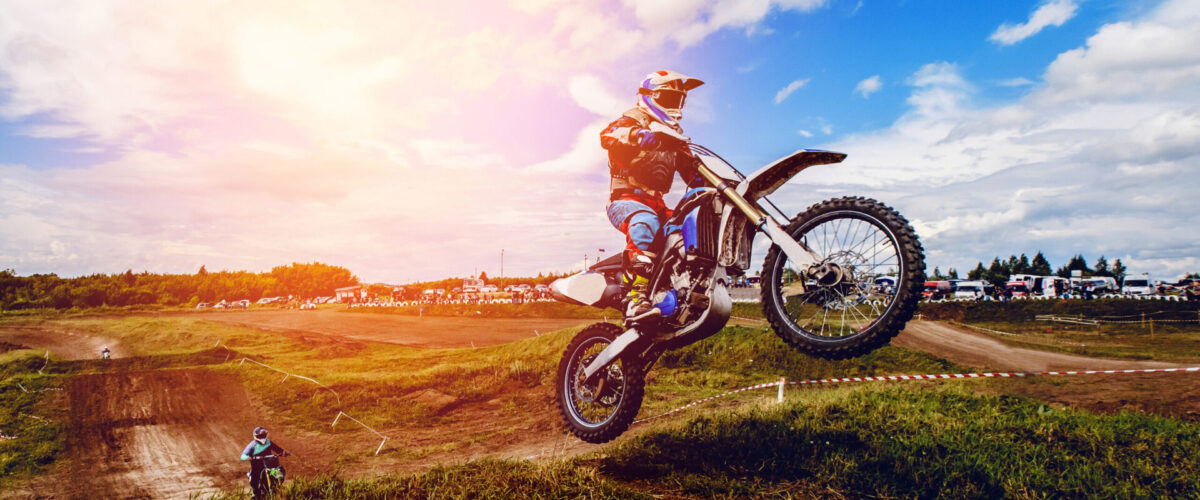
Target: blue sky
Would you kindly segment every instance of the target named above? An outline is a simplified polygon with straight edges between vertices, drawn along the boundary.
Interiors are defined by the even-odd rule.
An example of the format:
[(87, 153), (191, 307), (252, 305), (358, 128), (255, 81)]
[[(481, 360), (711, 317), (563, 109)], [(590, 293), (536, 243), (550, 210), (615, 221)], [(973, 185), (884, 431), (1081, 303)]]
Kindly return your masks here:
[(866, 195), (893, 205), (913, 221), (927, 249), (929, 265), (965, 271), (981, 260), (1043, 250), (1056, 267), (1075, 254), (1121, 260), (1133, 271), (1168, 278), (1200, 270), (1197, 246), (1200, 126), (1200, 1), (1085, 0), (1022, 1), (694, 0), (569, 2), (560, 0), (456, 1), (417, 6), (371, 1), (245, 4), (233, 1), (169, 6), (144, 1), (34, 2), (0, 0), (0, 268), (73, 275), (134, 270), (189, 273), (199, 268), (263, 270), (287, 262), (316, 260), (343, 265), (370, 281), (401, 282), (498, 271), (502, 247), (507, 275), (567, 270), (599, 248), (619, 249), (623, 239), (605, 220), (606, 160), (596, 132), (631, 104), (635, 85), (651, 70), (672, 69), (707, 81), (689, 97), (683, 123), (688, 134), (749, 171), (799, 147), (833, 148), (850, 154), (846, 164), (808, 171), (772, 197), (790, 213), (832, 196)]

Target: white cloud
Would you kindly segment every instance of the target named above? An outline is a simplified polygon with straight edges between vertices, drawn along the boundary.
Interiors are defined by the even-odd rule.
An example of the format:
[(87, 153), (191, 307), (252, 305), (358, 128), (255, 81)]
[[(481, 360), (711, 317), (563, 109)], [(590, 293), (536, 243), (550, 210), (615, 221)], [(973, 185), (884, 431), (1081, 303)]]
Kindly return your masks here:
[[(1197, 6), (1191, 0), (1168, 2), (1141, 20), (1114, 23), (1100, 28), (1083, 47), (1065, 52), (1049, 65), (1037, 89), (1013, 103), (997, 107), (981, 107), (973, 102), (973, 87), (953, 64), (941, 62), (924, 66), (913, 75), (909, 111), (887, 129), (845, 137), (826, 148), (850, 153), (846, 162), (836, 168), (816, 169), (805, 180), (806, 191), (830, 189), (841, 194), (872, 194), (893, 203), (918, 227), (932, 265), (967, 269), (994, 256), (1045, 251), (1055, 267), (1081, 252), (1091, 261), (1102, 255), (1120, 259), (1134, 272), (1148, 271), (1164, 278), (1195, 271), (1195, 232), (1178, 230), (1200, 225), (1200, 129), (1200, 58), (1185, 48), (1200, 43), (1200, 15), (1164, 18), (1163, 11), (1181, 12), (1179, 5)], [(793, 190), (787, 196), (813, 196)]]
[(1053, 0), (1043, 4), (1033, 12), (1029, 20), (1021, 24), (1003, 24), (996, 29), (988, 39), (1001, 45), (1012, 45), (1032, 36), (1049, 26), (1060, 26), (1075, 16), (1079, 3), (1075, 0)]
[(612, 117), (618, 115), (624, 110), (629, 108), (634, 99), (632, 95), (623, 98), (617, 95), (600, 79), (591, 75), (580, 75), (570, 79), (568, 83), (568, 90), (570, 95), (575, 102), (585, 109), (601, 116)]
[(774, 98), (775, 104), (779, 104), (791, 95), (795, 91), (799, 89), (808, 83), (811, 79), (798, 79), (793, 81), (777, 92)]
[(1026, 78), (1021, 77), (1012, 78), (1003, 80), (997, 82), (997, 85), (1005, 87), (1017, 87), (1033, 85), (1034, 83), (1033, 81)]
[(713, 33), (725, 28), (745, 29), (748, 34), (769, 34), (772, 30), (758, 26), (774, 10), (785, 11), (807, 12), (826, 6), (828, 0), (663, 0), (651, 2), (632, 0), (623, 0), (624, 5), (632, 9), (642, 28), (655, 33), (665, 33), (681, 47), (694, 45)]
[(802, 129), (798, 131), (798, 134), (802, 136), (808, 138), (810, 138), (814, 135), (810, 131)]
[(855, 92), (859, 94), (864, 98), (868, 98), (870, 94), (876, 92), (882, 88), (882, 83), (879, 75), (875, 75), (859, 82), (855, 88)]

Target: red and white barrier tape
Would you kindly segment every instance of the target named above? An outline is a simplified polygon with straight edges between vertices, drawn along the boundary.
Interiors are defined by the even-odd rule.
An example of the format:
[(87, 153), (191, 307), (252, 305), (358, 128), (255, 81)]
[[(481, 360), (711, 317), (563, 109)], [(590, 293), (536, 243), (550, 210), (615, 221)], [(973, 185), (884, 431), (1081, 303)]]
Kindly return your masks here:
[(1014, 372), (1001, 372), (911, 375), (856, 377), (806, 380), (802, 381), (782, 381), (766, 383), (742, 388), (699, 400), (651, 417), (635, 420), (633, 424), (641, 423), (667, 416), (704, 403), (742, 392), (786, 385), (810, 385), (853, 382), (916, 380), (955, 379), (990, 378), (1017, 378), (1039, 376), (1054, 376), (1077, 375), (1188, 372), (1200, 372), (1200, 367), (1181, 367), (1175, 368), (1096, 370), (1068, 371)]

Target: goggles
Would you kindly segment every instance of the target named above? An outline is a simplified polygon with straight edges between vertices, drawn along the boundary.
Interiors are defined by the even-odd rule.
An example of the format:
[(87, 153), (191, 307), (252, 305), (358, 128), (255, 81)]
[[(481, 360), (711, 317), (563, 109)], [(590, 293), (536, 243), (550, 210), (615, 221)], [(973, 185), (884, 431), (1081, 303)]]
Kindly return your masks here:
[(665, 109), (678, 109), (682, 108), (686, 99), (686, 92), (678, 90), (668, 89), (655, 90), (652, 97), (656, 104)]

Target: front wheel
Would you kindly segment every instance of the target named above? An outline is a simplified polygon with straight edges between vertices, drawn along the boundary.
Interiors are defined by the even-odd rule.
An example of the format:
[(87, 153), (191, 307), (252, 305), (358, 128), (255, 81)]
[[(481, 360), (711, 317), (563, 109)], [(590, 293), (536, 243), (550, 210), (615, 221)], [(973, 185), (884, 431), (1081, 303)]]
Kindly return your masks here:
[(640, 365), (622, 360), (614, 361), (589, 384), (584, 379), (584, 370), (592, 360), (618, 336), (622, 333), (622, 329), (616, 325), (608, 323), (596, 323), (586, 327), (570, 341), (558, 366), (556, 385), (556, 403), (568, 429), (579, 438), (590, 443), (603, 443), (613, 439), (625, 431), (633, 420), (640, 408), (644, 392), (643, 374)]
[(843, 359), (865, 354), (885, 344), (901, 330), (914, 314), (923, 289), (925, 264), (922, 248), (914, 230), (898, 212), (875, 200), (848, 197), (824, 201), (813, 206), (792, 220), (785, 229), (797, 241), (809, 247), (820, 259), (816, 264), (835, 271), (816, 278), (789, 260), (776, 245), (768, 251), (762, 272), (761, 298), (764, 314), (777, 335), (795, 348), (807, 354), (827, 359)]

